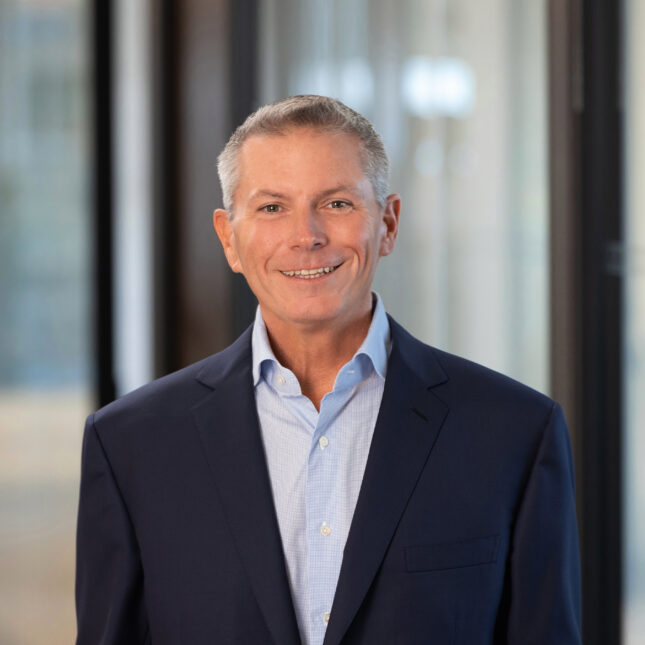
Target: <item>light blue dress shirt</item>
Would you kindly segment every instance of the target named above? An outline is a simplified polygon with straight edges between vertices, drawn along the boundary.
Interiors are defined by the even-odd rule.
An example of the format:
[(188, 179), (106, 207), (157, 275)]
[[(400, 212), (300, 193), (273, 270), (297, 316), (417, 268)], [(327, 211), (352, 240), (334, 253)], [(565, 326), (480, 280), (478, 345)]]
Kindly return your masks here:
[(277, 361), (269, 343), (265, 324), (258, 306), (252, 335), (253, 375), (258, 415), (294, 606), (303, 645), (322, 645), (329, 618), (341, 566), (344, 549), (358, 497), (383, 392), (391, 341), (389, 323), (380, 297), (375, 294), (376, 304), (368, 334), (352, 359), (340, 369), (331, 392), (323, 397), (319, 412), (302, 392), (296, 376)]

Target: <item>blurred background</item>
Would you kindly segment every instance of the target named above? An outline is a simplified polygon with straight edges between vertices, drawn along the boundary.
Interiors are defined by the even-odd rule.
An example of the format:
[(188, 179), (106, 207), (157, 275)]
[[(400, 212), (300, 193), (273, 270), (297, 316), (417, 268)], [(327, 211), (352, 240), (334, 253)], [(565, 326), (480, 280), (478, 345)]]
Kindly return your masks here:
[(114, 0), (0, 0), (0, 643), (7, 645), (61, 644), (74, 642), (74, 541), (83, 424), (86, 414), (128, 390), (227, 346), (252, 320), (255, 303), (243, 280), (229, 272), (211, 227), (211, 212), (222, 204), (214, 162), (230, 133), (254, 107), (293, 93), (319, 93), (337, 97), (370, 118), (382, 135), (393, 164), (392, 188), (403, 195), (400, 236), (396, 253), (381, 263), (376, 286), (391, 314), (425, 341), (488, 365), (553, 396), (565, 406), (575, 455), (584, 588), (584, 640), (587, 645), (645, 644), (645, 291), (645, 41), (645, 4), (639, 0), (398, 0)]

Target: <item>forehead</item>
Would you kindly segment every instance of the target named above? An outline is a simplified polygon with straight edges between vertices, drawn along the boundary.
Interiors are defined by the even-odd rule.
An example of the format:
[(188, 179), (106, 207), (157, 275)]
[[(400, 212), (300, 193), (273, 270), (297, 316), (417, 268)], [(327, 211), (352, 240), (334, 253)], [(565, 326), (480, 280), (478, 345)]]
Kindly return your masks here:
[(281, 133), (273, 134), (253, 134), (241, 146), (238, 159), (241, 179), (250, 174), (260, 174), (275, 175), (286, 172), (297, 172), (302, 175), (311, 172), (317, 175), (321, 173), (362, 174), (363, 149), (359, 138), (352, 134), (332, 130), (307, 127), (290, 127)]

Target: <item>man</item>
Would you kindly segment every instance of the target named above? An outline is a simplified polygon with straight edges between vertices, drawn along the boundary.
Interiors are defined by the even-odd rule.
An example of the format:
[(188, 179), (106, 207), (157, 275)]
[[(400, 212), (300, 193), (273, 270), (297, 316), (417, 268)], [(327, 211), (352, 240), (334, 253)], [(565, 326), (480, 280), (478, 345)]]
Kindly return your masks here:
[(254, 324), (227, 350), (141, 388), (90, 416), (85, 433), (78, 533), (77, 602), (80, 644), (242, 644), (309, 645), (514, 644), (567, 645), (580, 644), (580, 596), (572, 464), (566, 427), (559, 405), (506, 377), (418, 342), (388, 316), (371, 287), (378, 260), (393, 251), (402, 201), (387, 190), (388, 163), (381, 140), (365, 119), (336, 100), (299, 95), (259, 109), (235, 132), (218, 161), (225, 208), (214, 212), (214, 225), (232, 270), (243, 274), (260, 303)]

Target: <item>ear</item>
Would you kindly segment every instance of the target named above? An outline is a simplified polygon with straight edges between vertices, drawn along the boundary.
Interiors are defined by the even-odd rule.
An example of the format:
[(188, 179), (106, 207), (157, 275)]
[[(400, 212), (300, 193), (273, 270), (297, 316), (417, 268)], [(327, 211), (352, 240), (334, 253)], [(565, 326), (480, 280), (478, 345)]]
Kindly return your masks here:
[(398, 231), (398, 225), (401, 206), (401, 199), (399, 194), (391, 194), (386, 198), (386, 202), (382, 214), (382, 235), (379, 250), (379, 254), (381, 257), (389, 255), (393, 251)]
[(213, 214), (213, 225), (216, 232), (221, 243), (227, 260), (230, 267), (234, 272), (241, 273), (241, 268), (239, 259), (234, 242), (234, 234), (232, 224), (227, 211), (222, 209), (216, 209)]

